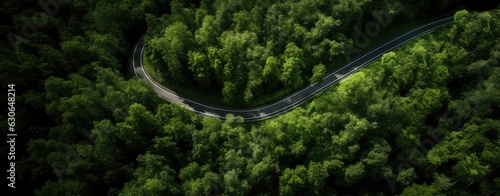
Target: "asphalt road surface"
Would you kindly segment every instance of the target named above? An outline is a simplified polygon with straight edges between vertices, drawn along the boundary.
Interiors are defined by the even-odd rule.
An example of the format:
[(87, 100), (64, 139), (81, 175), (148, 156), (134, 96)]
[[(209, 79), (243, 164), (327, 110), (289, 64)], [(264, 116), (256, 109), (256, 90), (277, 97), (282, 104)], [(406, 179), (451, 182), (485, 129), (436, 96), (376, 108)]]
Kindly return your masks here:
[(322, 83), (309, 84), (277, 101), (269, 104), (252, 108), (242, 109), (229, 108), (221, 106), (215, 106), (193, 100), (188, 97), (184, 97), (169, 89), (163, 86), (154, 80), (147, 73), (143, 63), (144, 44), (143, 37), (138, 41), (133, 50), (132, 67), (135, 76), (146, 81), (152, 85), (154, 90), (159, 97), (169, 102), (175, 103), (199, 114), (211, 117), (216, 117), (221, 119), (225, 119), (227, 114), (231, 114), (243, 117), (246, 122), (257, 121), (262, 120), (276, 116), (294, 108), (303, 103), (328, 87), (338, 82), (382, 56), (384, 54), (410, 41), (423, 35), (427, 34), (440, 27), (453, 22), (453, 17), (451, 17), (429, 23), (409, 31), (387, 42), (357, 58), (347, 63), (340, 68), (329, 73), (325, 76)]

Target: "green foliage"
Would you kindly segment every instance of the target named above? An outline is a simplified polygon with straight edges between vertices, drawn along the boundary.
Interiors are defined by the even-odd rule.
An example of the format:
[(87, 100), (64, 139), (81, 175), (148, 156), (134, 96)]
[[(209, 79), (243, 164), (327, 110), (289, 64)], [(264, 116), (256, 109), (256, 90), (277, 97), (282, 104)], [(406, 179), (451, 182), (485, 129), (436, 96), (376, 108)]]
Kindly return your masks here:
[[(426, 7), (420, 4), (413, 6), (402, 5), (402, 3), (385, 1), (381, 2), (371, 0), (355, 2), (345, 0), (330, 2), (311, 0), (268, 2), (216, 1), (203, 1), (198, 3), (175, 1), (170, 2), (170, 14), (159, 16), (147, 15), (149, 37), (146, 46), (148, 60), (154, 64), (157, 72), (166, 73), (163, 77), (170, 80), (162, 84), (172, 86), (199, 85), (209, 94), (214, 93), (221, 97), (227, 106), (247, 106), (258, 102), (254, 100), (270, 100), (284, 91), (290, 92), (299, 88), (307, 81), (320, 82), (323, 70), (331, 70), (340, 65), (335, 62), (349, 52), (354, 39), (356, 39), (356, 29), (366, 25), (366, 21), (373, 21), (372, 14), (378, 22), (383, 18), (389, 22), (391, 18), (415, 19), (420, 11), (427, 13), (431, 9), (435, 11), (444, 10), (453, 3), (440, 1), (439, 6)], [(236, 93), (227, 93), (227, 82), (231, 82), (237, 89)], [(266, 64), (269, 56), (280, 57), (276, 63)], [(491, 17), (484, 15), (484, 21), (491, 21)], [(206, 58), (195, 54), (208, 54)], [(322, 64), (326, 66), (315, 67)], [(260, 70), (266, 70), (262, 74)], [(277, 66), (279, 71), (275, 71)]]
[(263, 75), (264, 81), (267, 85), (265, 86), (268, 91), (272, 91), (276, 89), (279, 83), (279, 81), (275, 79), (278, 78), (280, 74), (279, 63), (278, 59), (272, 56), (270, 56), (266, 59), (266, 63), (264, 67), (262, 75)]
[(281, 71), (282, 73), (280, 79), (284, 86), (291, 88), (296, 88), (300, 87), (303, 83), (301, 76), (302, 72), (301, 72), (300, 68), (302, 64), (301, 60), (295, 57), (293, 57), (286, 59), (286, 60)]
[(158, 155), (146, 154), (144, 155), (139, 155), (137, 159), (140, 165), (134, 172), (135, 179), (132, 181), (126, 183), (120, 195), (159, 195), (163, 194), (174, 195), (179, 194), (179, 190), (177, 186), (173, 184), (175, 173), (175, 171), (165, 164), (165, 157)]
[(413, 196), (427, 196), (442, 195), (446, 195), (441, 193), (436, 189), (432, 186), (426, 185), (427, 184), (421, 185), (417, 184), (413, 184), (410, 188), (405, 189), (402, 194), (402, 195)]
[(191, 71), (193, 71), (193, 75), (195, 79), (200, 85), (204, 86), (209, 87), (210, 83), (211, 76), (210, 65), (207, 56), (203, 53), (194, 51), (190, 51), (188, 55), (189, 61), (189, 62), (192, 66), (190, 68)]
[(305, 188), (306, 180), (306, 168), (302, 165), (298, 165), (296, 169), (291, 169), (287, 168), (280, 179), (280, 195), (291, 195), (298, 194), (301, 190), (301, 189)]
[(222, 91), (224, 98), (224, 102), (229, 103), (235, 102), (234, 101), (236, 97), (237, 89), (235, 84), (231, 82), (225, 82), (224, 85), (224, 87)]
[(317, 64), (319, 65), (315, 65), (313, 69), (313, 74), (311, 78), (310, 77), (310, 82), (313, 83), (320, 83), (322, 82), (324, 77), (325, 77), (326, 69), (324, 65), (322, 64)]
[[(188, 52), (193, 45), (194, 41), (194, 37), (186, 25), (180, 22), (176, 22), (165, 29), (162, 37), (156, 38), (151, 39), (150, 43), (151, 47), (150, 48), (154, 65), (161, 70), (168, 70), (172, 77), (177, 80), (182, 80), (183, 62), (186, 62)], [(158, 63), (158, 59), (154, 58), (159, 58), (166, 62), (166, 68), (164, 68), (162, 63)]]
[(402, 184), (406, 186), (407, 186), (411, 183), (410, 182), (414, 181), (417, 177), (416, 173), (414, 172), (414, 168), (408, 168), (410, 169), (405, 169), (398, 173), (397, 180)]
[(353, 184), (359, 181), (363, 178), (365, 172), (363, 163), (357, 163), (346, 168), (344, 180), (349, 183)]
[[(382, 56), (381, 60), (351, 76), (306, 104), (280, 116), (258, 123), (243, 123), (243, 118), (228, 114), (225, 121), (199, 116), (174, 104), (164, 104), (145, 82), (127, 78), (118, 72), (120, 65), (126, 64), (126, 51), (141, 33), (134, 31), (149, 25), (147, 56), (158, 69), (170, 76), (190, 80), (222, 94), (227, 103), (254, 101), (267, 93), (281, 90), (290, 91), (300, 87), (308, 78), (312, 83), (322, 78), (331, 60), (343, 53), (351, 38), (349, 33), (362, 24), (374, 9), (386, 9), (400, 20), (431, 13), (453, 3), (446, 1), (424, 1), (403, 5), (398, 2), (352, 1), (289, 1), (281, 2), (205, 1), (198, 2), (130, 1), (117, 2), (73, 1), (60, 7), (60, 15), (53, 17), (27, 42), (20, 43), (16, 52), (10, 50), (5, 40), (0, 48), (4, 83), (16, 83), (16, 116), (22, 123), (15, 124), (20, 136), (16, 148), (21, 156), (16, 156), (16, 169), (21, 190), (28, 195), (216, 195), (335, 195), (353, 194), (454, 195), (487, 195), (499, 190), (500, 180), (497, 175), (500, 155), (499, 89), (500, 27), (498, 10), (480, 13), (461, 11), (456, 14), (456, 22), (450, 29), (439, 31)], [(2, 25), (6, 32), (22, 32), (23, 19), (32, 17), (36, 9), (16, 1), (5, 1), (2, 11), (12, 15), (13, 27)], [(169, 3), (171, 14), (161, 15)], [(398, 14), (396, 10), (403, 7), (403, 14)]]
[(489, 172), (489, 167), (487, 166), (481, 165), (478, 158), (475, 154), (470, 154), (472, 155), (466, 155), (462, 158), (460, 160), (453, 168), (454, 173), (455, 173), (460, 176), (466, 178), (466, 180), (472, 181), (477, 180), (481, 177), (485, 175)]

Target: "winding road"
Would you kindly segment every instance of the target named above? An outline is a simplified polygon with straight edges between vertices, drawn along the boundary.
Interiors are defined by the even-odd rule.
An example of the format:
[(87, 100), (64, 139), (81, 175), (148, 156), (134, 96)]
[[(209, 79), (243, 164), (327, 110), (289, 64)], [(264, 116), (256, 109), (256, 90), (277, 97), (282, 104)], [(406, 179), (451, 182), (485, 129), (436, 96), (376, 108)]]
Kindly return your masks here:
[(404, 44), (416, 38), (429, 33), (440, 27), (453, 22), (453, 17), (451, 17), (429, 23), (409, 31), (391, 40), (368, 52), (352, 61), (347, 63), (340, 68), (329, 73), (325, 76), (322, 83), (309, 84), (279, 100), (269, 104), (257, 107), (245, 109), (240, 109), (228, 108), (220, 106), (215, 106), (200, 102), (184, 97), (169, 89), (163, 86), (154, 80), (147, 73), (143, 63), (144, 44), (143, 37), (139, 40), (133, 49), (132, 66), (135, 76), (146, 81), (152, 85), (154, 90), (159, 97), (169, 102), (175, 103), (190, 110), (205, 116), (214, 117), (225, 119), (227, 114), (232, 114), (236, 116), (241, 116), (247, 122), (263, 120), (278, 115), (294, 108), (303, 103), (328, 87), (338, 82), (382, 56), (383, 54), (395, 49)]

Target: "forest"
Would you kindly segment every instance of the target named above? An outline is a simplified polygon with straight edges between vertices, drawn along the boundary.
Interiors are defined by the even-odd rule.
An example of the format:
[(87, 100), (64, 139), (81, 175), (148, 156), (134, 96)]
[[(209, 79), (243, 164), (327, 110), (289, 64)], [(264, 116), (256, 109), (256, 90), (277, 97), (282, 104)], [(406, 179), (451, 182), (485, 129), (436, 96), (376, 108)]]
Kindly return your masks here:
[[(22, 1), (6, 0), (1, 5), (0, 75), (3, 98), (7, 98), (8, 83), (16, 85), (16, 189), (11, 189), (3, 176), (5, 189), (26, 195), (500, 195), (500, 177), (500, 20), (500, 7), (496, 1), (488, 0), (476, 7), (463, 0), (411, 0), (407, 1), (349, 0), (325, 1), (320, 0), (242, 1), (203, 0), (199, 1), (131, 0), (115, 2), (107, 0), (72, 0)], [(381, 58), (297, 108), (274, 118), (259, 122), (247, 123), (241, 117), (230, 115), (224, 120), (202, 116), (159, 98), (148, 83), (134, 78), (129, 69), (131, 49), (147, 30), (146, 60), (150, 62), (151, 72), (167, 86), (174, 88), (184, 85), (197, 85), (208, 94), (219, 94), (223, 103), (251, 105), (253, 100), (286, 94), (312, 82), (318, 82), (327, 71), (337, 68), (355, 43), (352, 33), (373, 19), (373, 10), (387, 10), (395, 26), (410, 21), (431, 18), (445, 12), (453, 12), (455, 22), (385, 54)], [(3, 135), (9, 133), (8, 110), (6, 105), (0, 116)], [(10, 147), (5, 143), (0, 148), (2, 154), (7, 155)], [(5, 157), (0, 166), (6, 170), (10, 167)]]
[[(366, 30), (369, 35), (362, 35), (372, 37), (387, 24), (401, 24), (419, 18), (430, 18), (434, 12), (440, 13), (450, 10), (452, 1), (430, 1), (420, 2), (416, 5), (412, 2), (366, 1), (329, 1), (305, 0), (299, 1), (271, 2), (267, 1), (202, 1), (198, 7), (184, 7), (181, 2), (171, 1), (171, 15), (164, 15), (159, 18), (147, 17), (148, 29), (146, 56), (150, 71), (156, 80), (180, 93), (212, 104), (236, 107), (262, 105), (290, 93), (306, 84), (320, 81), (328, 70), (333, 70), (359, 52), (356, 46), (361, 45), (361, 33)], [(369, 19), (376, 20), (383, 24), (360, 29)]]

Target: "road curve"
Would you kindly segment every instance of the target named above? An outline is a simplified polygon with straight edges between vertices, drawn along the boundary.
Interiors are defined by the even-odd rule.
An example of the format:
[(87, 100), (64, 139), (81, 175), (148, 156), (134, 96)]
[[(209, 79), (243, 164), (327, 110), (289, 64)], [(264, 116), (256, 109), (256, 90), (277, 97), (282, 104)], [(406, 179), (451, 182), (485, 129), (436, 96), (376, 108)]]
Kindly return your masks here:
[(190, 110), (202, 115), (212, 117), (216, 117), (221, 119), (225, 119), (227, 114), (232, 114), (236, 116), (241, 116), (247, 122), (263, 120), (278, 115), (294, 108), (303, 103), (328, 87), (338, 82), (382, 56), (384, 54), (416, 38), (429, 33), (440, 27), (453, 22), (453, 16), (423, 25), (407, 32), (391, 40), (368, 52), (352, 61), (347, 63), (340, 68), (329, 73), (325, 76), (322, 83), (309, 84), (279, 100), (269, 104), (257, 107), (245, 109), (237, 109), (211, 105), (190, 99), (182, 96), (158, 83), (147, 73), (143, 63), (144, 44), (143, 37), (139, 40), (133, 49), (132, 64), (133, 71), (136, 77), (144, 80), (151, 84), (154, 90), (159, 97), (169, 102), (175, 103)]

